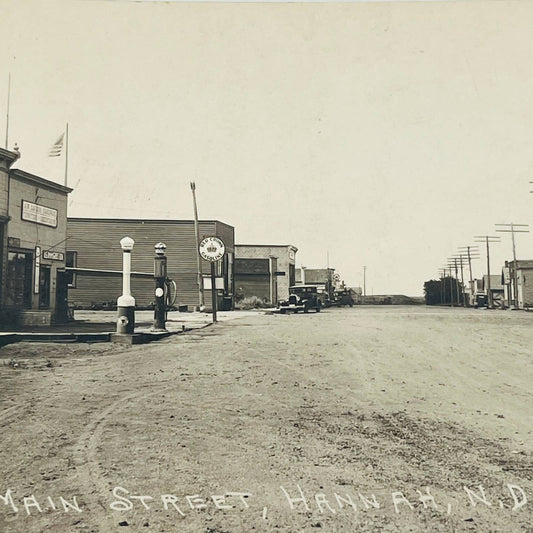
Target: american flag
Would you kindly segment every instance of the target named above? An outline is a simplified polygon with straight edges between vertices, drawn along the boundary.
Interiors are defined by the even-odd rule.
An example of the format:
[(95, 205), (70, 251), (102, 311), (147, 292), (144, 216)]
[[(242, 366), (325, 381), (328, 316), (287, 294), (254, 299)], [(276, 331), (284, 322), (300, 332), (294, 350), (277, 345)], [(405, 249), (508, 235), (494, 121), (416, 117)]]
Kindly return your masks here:
[(50, 149), (49, 152), (48, 156), (51, 157), (56, 157), (61, 156), (61, 154), (64, 142), (64, 138), (65, 134), (63, 133), (54, 144)]

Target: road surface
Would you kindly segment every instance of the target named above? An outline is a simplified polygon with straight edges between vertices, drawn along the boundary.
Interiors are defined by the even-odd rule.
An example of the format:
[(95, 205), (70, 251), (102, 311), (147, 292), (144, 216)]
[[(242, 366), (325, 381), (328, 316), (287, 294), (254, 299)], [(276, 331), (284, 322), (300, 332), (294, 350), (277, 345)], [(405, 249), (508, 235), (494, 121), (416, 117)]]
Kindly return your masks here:
[(0, 413), (1, 443), (0, 532), (201, 532), (210, 533), (264, 531), (391, 532), (531, 532), (533, 499), (531, 369), (533, 313), (387, 306), (347, 308), (287, 316), (256, 314), (144, 346), (124, 347), (107, 344), (14, 344), (0, 349)]

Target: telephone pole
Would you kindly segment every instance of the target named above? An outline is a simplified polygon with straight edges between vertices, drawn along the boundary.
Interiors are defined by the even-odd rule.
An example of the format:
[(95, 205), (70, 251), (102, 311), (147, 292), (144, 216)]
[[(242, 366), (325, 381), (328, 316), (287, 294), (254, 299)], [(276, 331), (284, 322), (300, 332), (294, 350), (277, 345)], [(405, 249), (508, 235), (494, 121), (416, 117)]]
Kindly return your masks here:
[(458, 274), (457, 259), (455, 258), (450, 258), (448, 259), (450, 267), (450, 268), (454, 268), (455, 274), (455, 288), (457, 305), (460, 306), (459, 289)]
[[(469, 281), (470, 295), (474, 294), (473, 293), (473, 282), (472, 265), (471, 263), (472, 259), (479, 258), (478, 251), (478, 246), (471, 247), (473, 246), (467, 246), (465, 247), (459, 247), (459, 253), (464, 256), (468, 259), (469, 273)], [(465, 249), (466, 250), (466, 257), (465, 255)], [(471, 299), (469, 303), (472, 303)]]
[(449, 263), (447, 263), (443, 267), (445, 275), (444, 282), (445, 280), (445, 285), (444, 290), (446, 296), (446, 270), (448, 270), (448, 274), (450, 298), (450, 307), (454, 307), (454, 300), (453, 291), (452, 278), (453, 280), (452, 272), (452, 268)]
[(196, 197), (195, 190), (196, 192), (196, 187), (195, 182), (190, 182), (191, 192), (192, 190), (194, 213), (194, 223), (196, 246), (197, 268), (197, 280), (199, 295), (199, 303), (200, 311), (204, 306), (203, 281), (201, 256), (200, 258), (199, 247), (200, 241), (198, 215)]
[(363, 296), (366, 296), (366, 266), (363, 266)]
[(500, 242), (500, 236), (493, 236), (485, 235), (483, 236), (475, 236), (475, 242), (483, 242), (486, 244), (487, 264), (488, 279), (487, 286), (487, 309), (493, 309), (492, 296), (491, 290), (490, 269), (490, 254), (489, 243), (493, 243)]
[(453, 256), (456, 262), (459, 261), (460, 270), (461, 274), (461, 292), (463, 304), (463, 307), (466, 307), (465, 290), (464, 277), (464, 273), (463, 269), (465, 256), (461, 254), (460, 254), (456, 256)]
[[(528, 228), (530, 226), (527, 224), (515, 224), (511, 223), (509, 224), (496, 224), (496, 226), (500, 226), (502, 228), (496, 228), (495, 232), (510, 232), (512, 235), (513, 259), (513, 303), (514, 309), (518, 309), (518, 289), (517, 266), (516, 252), (515, 237), (515, 233), (529, 232), (529, 229), (514, 229), (518, 227), (524, 228)], [(501, 229), (503, 228), (509, 228), (507, 229)]]

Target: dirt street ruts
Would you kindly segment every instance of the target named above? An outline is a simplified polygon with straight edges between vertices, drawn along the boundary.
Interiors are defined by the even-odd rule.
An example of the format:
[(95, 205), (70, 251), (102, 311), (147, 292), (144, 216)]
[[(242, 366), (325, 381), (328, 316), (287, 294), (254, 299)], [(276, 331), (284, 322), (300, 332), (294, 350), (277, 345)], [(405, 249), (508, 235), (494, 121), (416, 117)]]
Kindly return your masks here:
[(533, 313), (385, 306), (325, 310), (319, 314), (248, 316), (145, 346), (126, 347), (109, 344), (13, 344), (0, 349), (1, 400), (0, 405), (1, 445), (0, 532), (160, 532), (341, 531), (352, 532), (531, 532), (533, 489), (532, 452), (531, 351), (533, 344)]

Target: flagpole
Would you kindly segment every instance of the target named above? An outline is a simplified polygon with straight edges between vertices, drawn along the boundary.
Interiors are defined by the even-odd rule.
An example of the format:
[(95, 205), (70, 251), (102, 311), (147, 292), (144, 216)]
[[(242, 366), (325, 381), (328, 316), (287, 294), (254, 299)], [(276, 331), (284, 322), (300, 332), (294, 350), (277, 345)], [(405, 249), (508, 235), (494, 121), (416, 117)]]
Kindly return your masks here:
[(10, 95), (11, 79), (11, 75), (9, 72), (8, 83), (7, 105), (6, 125), (5, 146), (6, 151), (8, 148), (8, 141), (9, 125), (9, 121), (10, 99)]
[(65, 145), (65, 170), (64, 185), (67, 186), (68, 180), (68, 147), (69, 143), (68, 128), (68, 121), (66, 124), (66, 129), (65, 138), (66, 136)]

